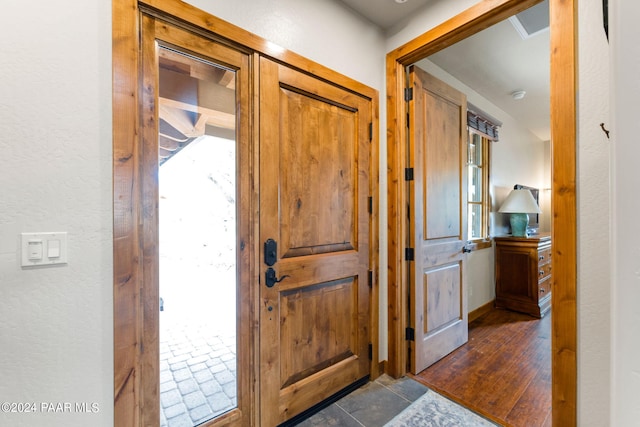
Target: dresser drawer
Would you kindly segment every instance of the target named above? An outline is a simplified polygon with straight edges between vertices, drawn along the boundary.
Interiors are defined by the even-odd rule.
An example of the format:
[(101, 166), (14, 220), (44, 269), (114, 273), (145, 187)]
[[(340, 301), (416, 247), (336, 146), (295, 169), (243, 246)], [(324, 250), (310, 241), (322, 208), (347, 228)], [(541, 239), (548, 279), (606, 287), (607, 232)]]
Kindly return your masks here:
[(551, 248), (547, 248), (543, 249), (538, 250), (538, 264), (540, 265), (548, 263), (551, 261)]
[(538, 268), (538, 280), (540, 281), (544, 280), (551, 275), (552, 266), (550, 262), (548, 262), (548, 263), (540, 265), (539, 263)]
[(550, 276), (542, 280), (538, 283), (538, 298), (541, 299), (545, 297), (547, 295), (551, 293), (551, 280)]

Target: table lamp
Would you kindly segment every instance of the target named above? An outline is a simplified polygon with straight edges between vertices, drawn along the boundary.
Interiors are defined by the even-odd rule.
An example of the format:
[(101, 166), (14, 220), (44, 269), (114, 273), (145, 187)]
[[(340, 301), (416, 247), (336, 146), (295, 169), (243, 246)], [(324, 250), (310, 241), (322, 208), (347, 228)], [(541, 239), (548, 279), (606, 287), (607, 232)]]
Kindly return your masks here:
[(528, 213), (541, 213), (539, 207), (530, 191), (526, 189), (513, 189), (501, 206), (498, 212), (511, 214), (510, 219), (510, 223), (513, 236), (522, 237), (527, 237), (527, 227), (529, 220)]

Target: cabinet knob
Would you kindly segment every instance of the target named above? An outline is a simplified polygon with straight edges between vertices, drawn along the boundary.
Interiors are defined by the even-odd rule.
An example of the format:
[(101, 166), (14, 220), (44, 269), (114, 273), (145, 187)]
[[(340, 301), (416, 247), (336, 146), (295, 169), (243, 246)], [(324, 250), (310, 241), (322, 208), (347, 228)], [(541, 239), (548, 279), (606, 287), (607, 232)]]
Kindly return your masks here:
[(544, 256), (543, 255), (539, 255), (539, 261), (540, 261), (544, 260)]
[(544, 275), (544, 270), (539, 270), (539, 275), (542, 276)]

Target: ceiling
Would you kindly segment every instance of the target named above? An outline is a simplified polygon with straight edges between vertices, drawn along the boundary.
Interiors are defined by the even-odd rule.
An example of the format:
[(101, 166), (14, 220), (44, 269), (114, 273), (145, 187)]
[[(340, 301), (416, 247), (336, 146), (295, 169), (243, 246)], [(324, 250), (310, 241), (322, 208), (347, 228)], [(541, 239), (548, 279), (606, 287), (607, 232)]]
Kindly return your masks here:
[[(517, 15), (518, 19), (512, 17), (433, 55), (428, 59), (471, 88), (498, 107), (509, 114), (542, 141), (550, 140), (550, 116), (549, 61), (548, 0), (545, 1)], [(433, 0), (407, 0), (398, 4), (395, 0), (340, 0), (345, 4), (384, 30), (399, 24)], [(524, 98), (517, 100), (511, 95), (517, 91), (526, 91)]]

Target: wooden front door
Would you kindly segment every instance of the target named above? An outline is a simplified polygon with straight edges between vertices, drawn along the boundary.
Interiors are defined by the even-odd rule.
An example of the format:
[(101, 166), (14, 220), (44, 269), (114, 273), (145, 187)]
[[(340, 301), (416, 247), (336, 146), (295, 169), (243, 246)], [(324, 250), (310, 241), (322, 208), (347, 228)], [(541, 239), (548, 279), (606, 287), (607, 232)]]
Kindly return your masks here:
[(417, 373), (434, 363), (468, 340), (466, 295), (463, 278), (464, 268), (463, 248), (466, 242), (466, 107), (466, 96), (413, 65), (410, 69), (410, 80), (413, 96), (409, 102), (410, 128), (409, 164), (413, 166), (413, 179), (410, 183), (410, 243), (415, 261), (410, 264), (410, 327), (414, 338), (409, 340), (411, 371)]
[(260, 419), (263, 426), (276, 425), (298, 414), (369, 374), (370, 361), (368, 357), (370, 304), (370, 214), (368, 210), (370, 191), (370, 144), (371, 100), (269, 60), (262, 57), (260, 61), (260, 189), (260, 275), (259, 322), (260, 358)]

